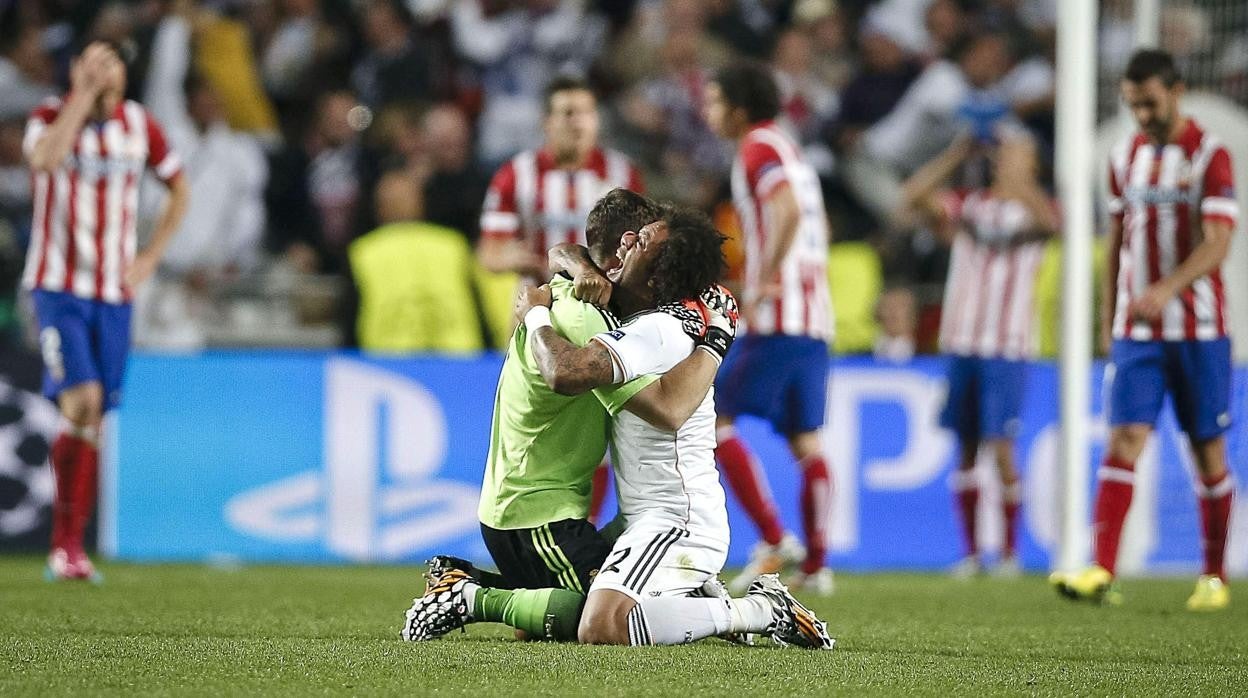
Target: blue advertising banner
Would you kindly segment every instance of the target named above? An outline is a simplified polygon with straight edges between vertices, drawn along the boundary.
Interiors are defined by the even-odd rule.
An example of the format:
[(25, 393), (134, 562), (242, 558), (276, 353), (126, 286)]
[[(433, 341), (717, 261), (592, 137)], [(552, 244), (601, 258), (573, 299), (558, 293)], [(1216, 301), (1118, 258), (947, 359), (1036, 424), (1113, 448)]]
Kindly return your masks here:
[[(128, 371), (126, 401), (115, 420), (113, 457), (101, 529), (104, 550), (122, 559), (329, 562), (419, 562), (438, 552), (488, 560), (479, 537), (476, 508), (501, 357), (384, 359), (334, 353), (210, 353), (196, 356), (136, 355)], [(901, 367), (853, 358), (834, 361), (825, 445), (836, 479), (831, 526), (831, 563), (844, 569), (937, 569), (956, 561), (963, 552), (948, 483), (956, 446), (951, 435), (934, 426), (946, 392), (943, 359), (927, 357)], [(1199, 559), (1199, 523), (1187, 450), (1168, 415), (1139, 465), (1136, 504), (1128, 521), (1121, 568), (1126, 572), (1195, 570)], [(1060, 477), (1055, 368), (1039, 363), (1031, 368), (1017, 452), (1025, 483), (1020, 555), (1026, 568), (1044, 569), (1057, 534)], [(784, 443), (762, 423), (746, 419), (739, 429), (766, 467), (786, 524), (799, 532), (797, 470)], [(976, 468), (982, 484), (980, 540), (986, 551), (1000, 547), (1001, 526), (999, 486), (990, 462)], [(758, 536), (730, 496), (731, 564), (742, 564)], [(1099, 372), (1093, 380), (1094, 463), (1099, 461), (1103, 435)], [(1245, 425), (1239, 419), (1230, 440), (1231, 464), (1248, 463)], [(1234, 404), (1239, 412), (1248, 394), (1248, 369), (1236, 372)], [(1248, 513), (1240, 506), (1231, 540), (1243, 540)], [(1248, 556), (1231, 545), (1231, 569), (1248, 569)]]

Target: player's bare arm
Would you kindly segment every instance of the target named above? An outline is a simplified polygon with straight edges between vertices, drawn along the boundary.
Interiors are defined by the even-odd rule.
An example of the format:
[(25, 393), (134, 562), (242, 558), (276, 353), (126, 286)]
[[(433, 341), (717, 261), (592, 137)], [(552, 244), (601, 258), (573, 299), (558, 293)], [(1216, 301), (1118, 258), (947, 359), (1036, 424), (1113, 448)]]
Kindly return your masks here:
[[(764, 286), (763, 296), (767, 296), (767, 289), (774, 286), (780, 275), (780, 268), (796, 237), (801, 221), (801, 211), (795, 193), (787, 181), (776, 186), (766, 201), (765, 207), (768, 220), (768, 230), (775, 232), (767, 238), (760, 278)], [(779, 288), (771, 288), (772, 293), (779, 293)]]
[(562, 243), (551, 248), (548, 254), (550, 272), (555, 273), (565, 272), (573, 277), (573, 296), (579, 300), (605, 307), (610, 300), (613, 286), (599, 267), (592, 261), (588, 249), (583, 246), (572, 243)]
[(35, 171), (49, 173), (57, 169), (70, 152), (84, 125), (94, 109), (98, 98), (106, 83), (106, 75), (112, 61), (120, 60), (106, 44), (96, 42), (87, 47), (80, 58), (75, 60), (71, 69), (71, 94), (56, 118), (45, 130), (33, 146), (29, 155), (30, 165)]
[(155, 271), (165, 251), (179, 227), (188, 207), (190, 195), (190, 187), (185, 176), (180, 173), (166, 183), (169, 194), (151, 239), (147, 246), (137, 254), (126, 273), (126, 283), (130, 288), (134, 288), (146, 281)]
[(1117, 289), (1123, 231), (1123, 224), (1121, 218), (1113, 217), (1110, 222), (1106, 247), (1105, 273), (1102, 280), (1100, 314), (1101, 342), (1102, 352), (1107, 354), (1112, 340), (1112, 331), (1115, 309), (1117, 302)]
[(1221, 265), (1229, 252), (1233, 231), (1231, 223), (1223, 220), (1205, 221), (1201, 241), (1192, 252), (1172, 273), (1153, 284), (1138, 298), (1133, 301), (1129, 309), (1130, 316), (1150, 322), (1159, 318), (1169, 300), (1196, 280), (1206, 275)]
[(533, 356), (546, 383), (555, 392), (562, 395), (577, 395), (614, 382), (614, 370), (610, 353), (602, 344), (592, 341), (583, 347), (578, 347), (557, 334), (551, 326), (538, 328), (531, 338)]
[(931, 226), (936, 234), (946, 242), (951, 242), (956, 228), (936, 196), (938, 191), (972, 151), (973, 141), (969, 136), (962, 136), (956, 140), (937, 157), (925, 164), (906, 181), (903, 186), (901, 209), (896, 217), (903, 222), (915, 215)]
[(517, 316), (523, 318), (529, 332), (530, 351), (545, 382), (556, 393), (564, 395), (577, 395), (614, 382), (614, 369), (609, 350), (598, 342), (591, 342), (585, 347), (579, 347), (560, 336), (549, 323), (549, 310), (554, 301), (548, 285), (534, 288), (522, 288), (518, 294), (515, 309)]

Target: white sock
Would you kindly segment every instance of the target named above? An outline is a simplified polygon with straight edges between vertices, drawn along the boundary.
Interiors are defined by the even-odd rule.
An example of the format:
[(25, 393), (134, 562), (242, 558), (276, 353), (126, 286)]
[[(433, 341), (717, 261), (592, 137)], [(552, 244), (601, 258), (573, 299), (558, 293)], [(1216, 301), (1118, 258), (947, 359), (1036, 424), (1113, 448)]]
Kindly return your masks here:
[(731, 614), (731, 625), (727, 632), (763, 633), (768, 631), (773, 621), (773, 608), (764, 598), (756, 595), (739, 598), (732, 598), (727, 601)]
[(770, 605), (760, 598), (725, 599), (692, 597), (643, 598), (628, 615), (630, 643), (634, 645), (667, 645), (682, 644), (729, 632), (764, 632), (770, 624), (772, 615)]

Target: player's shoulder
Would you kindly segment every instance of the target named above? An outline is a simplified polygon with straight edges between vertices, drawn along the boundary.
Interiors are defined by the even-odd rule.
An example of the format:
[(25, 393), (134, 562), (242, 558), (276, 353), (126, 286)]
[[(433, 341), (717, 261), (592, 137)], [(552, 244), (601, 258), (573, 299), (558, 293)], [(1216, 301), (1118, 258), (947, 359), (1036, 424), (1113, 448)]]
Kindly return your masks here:
[(1207, 129), (1194, 118), (1189, 117), (1189, 127), (1185, 134), (1185, 144), (1193, 154), (1193, 159), (1198, 161), (1210, 158), (1220, 152), (1229, 157), (1230, 153), (1225, 143), (1219, 135)]
[(795, 148), (789, 137), (772, 122), (768, 122), (751, 129), (742, 139), (740, 150), (740, 156), (747, 167), (755, 166), (771, 162), (779, 161), (795, 156)]

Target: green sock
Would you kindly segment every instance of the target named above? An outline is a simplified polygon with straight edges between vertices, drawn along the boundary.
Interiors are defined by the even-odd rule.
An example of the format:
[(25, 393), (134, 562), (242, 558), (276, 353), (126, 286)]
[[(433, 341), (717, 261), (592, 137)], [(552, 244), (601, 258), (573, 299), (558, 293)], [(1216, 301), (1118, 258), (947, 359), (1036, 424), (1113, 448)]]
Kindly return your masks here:
[(537, 638), (560, 641), (575, 641), (581, 613), (585, 599), (583, 595), (568, 590), (552, 588), (531, 590), (527, 589), (509, 590), (482, 588), (477, 592), (472, 605), (471, 614), (474, 621), (499, 622), (524, 631)]

